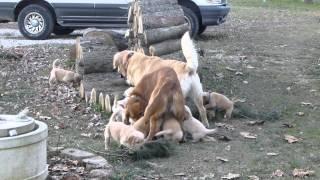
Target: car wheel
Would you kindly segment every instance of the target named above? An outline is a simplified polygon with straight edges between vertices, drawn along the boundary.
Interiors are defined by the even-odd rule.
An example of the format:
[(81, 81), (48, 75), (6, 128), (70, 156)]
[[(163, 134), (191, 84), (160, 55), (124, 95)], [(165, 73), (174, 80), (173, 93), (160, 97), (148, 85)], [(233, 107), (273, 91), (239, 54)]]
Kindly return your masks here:
[(201, 25), (199, 27), (198, 35), (202, 34), (205, 30), (206, 30), (207, 26)]
[(18, 26), (20, 31), (23, 35), (25, 37), (29, 39), (38, 40), (46, 39), (49, 37), (53, 30), (54, 26), (54, 21), (53, 16), (49, 9), (43, 6), (37, 4), (33, 4), (27, 6), (20, 11), (18, 18)]
[(184, 12), (185, 18), (189, 25), (190, 33), (191, 37), (195, 37), (198, 34), (199, 30), (199, 20), (197, 16), (191, 9), (184, 7), (183, 6), (183, 10)]
[(66, 28), (59, 26), (56, 25), (53, 31), (54, 34), (59, 35), (66, 35), (71, 34), (74, 30), (75, 29)]

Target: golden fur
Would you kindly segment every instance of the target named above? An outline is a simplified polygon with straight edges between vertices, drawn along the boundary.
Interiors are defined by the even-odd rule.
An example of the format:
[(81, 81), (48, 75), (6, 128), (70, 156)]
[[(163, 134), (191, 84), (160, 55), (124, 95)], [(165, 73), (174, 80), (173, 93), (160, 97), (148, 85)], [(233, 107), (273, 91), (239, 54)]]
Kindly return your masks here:
[(127, 102), (126, 109), (126, 118), (125, 123), (128, 124), (129, 118), (135, 119), (143, 115), (133, 126), (138, 130), (149, 136), (147, 136), (147, 140), (151, 140), (154, 136), (159, 130), (159, 121), (165, 116), (170, 116), (176, 119), (181, 125), (184, 118), (185, 111), (184, 108), (184, 99), (180, 85), (177, 76), (175, 72), (172, 68), (167, 67), (163, 67), (151, 73), (145, 75), (132, 91)]
[(211, 93), (205, 92), (204, 91), (203, 96), (205, 104), (205, 108), (207, 109), (211, 109), (216, 108), (222, 110), (226, 110), (224, 118), (228, 119), (228, 121), (231, 117), (232, 112), (234, 108), (234, 103), (229, 99), (225, 96), (221, 94), (214, 92)]
[(53, 67), (50, 73), (49, 84), (50, 86), (54, 84), (53, 83), (57, 82), (72, 83), (79, 83), (81, 81), (81, 77), (80, 74), (67, 70), (57, 67), (56, 62), (57, 64), (58, 59), (53, 62)]

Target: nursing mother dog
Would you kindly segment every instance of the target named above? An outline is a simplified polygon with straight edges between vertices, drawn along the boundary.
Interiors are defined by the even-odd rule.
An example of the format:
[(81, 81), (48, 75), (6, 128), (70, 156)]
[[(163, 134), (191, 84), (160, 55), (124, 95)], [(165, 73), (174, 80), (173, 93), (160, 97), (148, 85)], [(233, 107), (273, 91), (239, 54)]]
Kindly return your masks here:
[(198, 56), (196, 50), (188, 32), (187, 32), (182, 36), (181, 42), (182, 50), (187, 62), (184, 62), (176, 60), (165, 60), (155, 56), (147, 56), (141, 53), (136, 52), (127, 50), (119, 52), (114, 55), (113, 64), (114, 69), (118, 69), (118, 72), (127, 79), (127, 83), (131, 85), (136, 86), (144, 75), (155, 71), (164, 66), (170, 67), (176, 72), (182, 91), (184, 98), (190, 97), (195, 104), (198, 110), (203, 124), (208, 127), (209, 125), (206, 114), (206, 110), (203, 104), (203, 96), (202, 98), (203, 91), (201, 82), (197, 73), (198, 63)]

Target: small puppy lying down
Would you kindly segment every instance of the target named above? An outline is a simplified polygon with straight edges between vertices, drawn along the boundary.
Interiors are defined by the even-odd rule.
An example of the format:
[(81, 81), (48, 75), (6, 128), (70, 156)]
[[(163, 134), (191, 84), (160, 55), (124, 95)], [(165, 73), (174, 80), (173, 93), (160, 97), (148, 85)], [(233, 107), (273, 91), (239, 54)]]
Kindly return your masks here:
[(104, 134), (105, 138), (105, 149), (108, 150), (110, 145), (111, 138), (115, 141), (131, 149), (136, 149), (140, 147), (144, 142), (144, 134), (139, 131), (138, 131), (132, 126), (127, 125), (122, 122), (115, 122), (111, 120), (115, 117), (111, 117), (109, 122), (106, 126)]
[(81, 76), (77, 73), (67, 70), (60, 68), (55, 64), (59, 61), (58, 60), (57, 58), (53, 63), (53, 67), (50, 73), (49, 83), (50, 87), (53, 83), (57, 82), (72, 83), (79, 83), (81, 80)]
[(177, 143), (181, 141), (183, 137), (183, 132), (179, 123), (176, 119), (172, 118), (170, 118), (165, 120), (164, 119), (162, 131), (160, 131), (154, 135), (157, 137), (163, 135), (164, 137), (164, 139), (172, 141), (177, 142)]
[(193, 117), (190, 109), (188, 108), (190, 107), (185, 106), (186, 115), (185, 116), (186, 119), (185, 120), (183, 123), (183, 130), (191, 134), (193, 139), (192, 142), (197, 142), (202, 139), (209, 140), (210, 140), (210, 137), (206, 135), (214, 134), (218, 131), (215, 129), (207, 129), (200, 121)]
[(234, 103), (229, 99), (225, 96), (221, 94), (214, 92), (210, 93), (208, 92), (204, 92), (203, 95), (204, 104), (206, 109), (211, 109), (215, 108), (223, 110), (227, 111), (226, 112), (224, 118), (228, 119), (228, 121), (231, 117), (232, 112), (234, 107)]

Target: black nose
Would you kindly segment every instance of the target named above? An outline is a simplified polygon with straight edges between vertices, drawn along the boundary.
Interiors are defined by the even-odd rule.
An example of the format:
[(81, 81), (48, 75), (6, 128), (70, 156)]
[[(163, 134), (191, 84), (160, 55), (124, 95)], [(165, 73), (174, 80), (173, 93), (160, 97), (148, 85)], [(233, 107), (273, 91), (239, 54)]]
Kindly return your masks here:
[(124, 77), (121, 73), (121, 76), (120, 74), (121, 78), (125, 78)]

